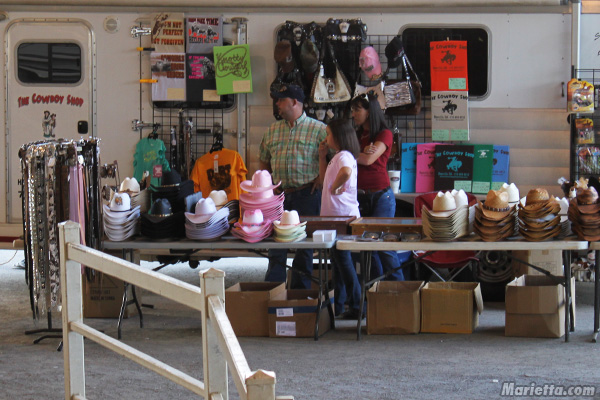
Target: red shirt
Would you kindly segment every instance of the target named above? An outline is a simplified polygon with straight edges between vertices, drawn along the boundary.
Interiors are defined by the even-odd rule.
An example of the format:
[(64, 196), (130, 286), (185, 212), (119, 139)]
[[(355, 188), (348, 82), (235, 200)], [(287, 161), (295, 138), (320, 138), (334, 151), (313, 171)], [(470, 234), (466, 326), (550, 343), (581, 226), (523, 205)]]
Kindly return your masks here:
[[(382, 155), (374, 162), (370, 165), (364, 165), (358, 164), (358, 180), (357, 185), (358, 189), (374, 191), (382, 190), (390, 186), (390, 183), (387, 171), (387, 165), (388, 159), (391, 153), (391, 149), (393, 142), (393, 134), (389, 129), (385, 129), (378, 134), (373, 142), (374, 143), (380, 141), (386, 145), (386, 149)], [(368, 133), (363, 135), (359, 139), (361, 151), (371, 143)]]

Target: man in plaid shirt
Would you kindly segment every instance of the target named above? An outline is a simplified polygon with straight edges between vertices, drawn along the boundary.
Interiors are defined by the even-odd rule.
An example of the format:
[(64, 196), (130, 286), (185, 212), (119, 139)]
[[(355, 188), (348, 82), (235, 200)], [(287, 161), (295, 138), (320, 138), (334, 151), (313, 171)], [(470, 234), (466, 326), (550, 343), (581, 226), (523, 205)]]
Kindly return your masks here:
[[(259, 152), (260, 168), (270, 171), (274, 182), (280, 182), (285, 195), (284, 210), (296, 210), (300, 216), (318, 216), (320, 212), (321, 190), (318, 184), (319, 166), (319, 144), (326, 138), (326, 125), (306, 115), (303, 110), (304, 92), (298, 85), (283, 85), (278, 92), (272, 92), (271, 96), (277, 100), (276, 104), (282, 120), (273, 123), (261, 141)], [(310, 288), (313, 260), (313, 249), (297, 250), (292, 265), (295, 271), (301, 272), (292, 274), (291, 288)], [(286, 278), (286, 270), (287, 250), (270, 250), (268, 271), (264, 280), (268, 281), (283, 282)]]

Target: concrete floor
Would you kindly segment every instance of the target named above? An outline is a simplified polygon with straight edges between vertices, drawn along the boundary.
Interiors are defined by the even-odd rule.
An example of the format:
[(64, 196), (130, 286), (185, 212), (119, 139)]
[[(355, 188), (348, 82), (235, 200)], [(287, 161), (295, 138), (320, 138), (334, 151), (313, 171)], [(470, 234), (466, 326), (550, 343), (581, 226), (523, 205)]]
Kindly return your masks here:
[[(325, 334), (316, 342), (311, 339), (239, 338), (241, 345), (251, 368), (276, 371), (277, 379), (277, 395), (293, 395), (296, 400), (337, 399), (341, 400), (432, 399), (501, 399), (502, 382), (513, 382), (517, 385), (591, 385), (596, 387), (596, 398), (600, 398), (600, 343), (591, 343), (593, 324), (593, 283), (577, 283), (577, 328), (568, 344), (561, 339), (512, 338), (504, 336), (504, 304), (486, 302), (478, 330), (469, 335), (422, 334), (405, 336), (384, 336), (364, 335), (360, 342), (356, 341), (355, 321), (336, 321), (336, 330)], [(24, 257), (12, 251), (0, 251), (0, 399), (64, 399), (63, 376), (63, 353), (56, 351), (59, 339), (47, 339), (36, 345), (32, 344), (33, 336), (25, 336), (23, 331), (46, 326), (46, 320), (36, 322), (32, 318), (23, 271), (13, 266)], [(202, 364), (200, 319), (190, 310), (145, 292), (142, 302), (154, 304), (155, 309), (144, 309), (144, 328), (140, 330), (137, 316), (124, 320), (123, 341), (194, 376), (202, 378)], [(90, 341), (85, 341), (86, 396), (91, 399), (187, 399), (198, 398), (189, 392)], [(266, 269), (266, 259), (240, 259), (236, 262), (230, 259), (201, 263), (200, 268), (216, 267), (227, 272), (226, 287), (237, 281), (260, 281)], [(198, 273), (182, 263), (164, 268), (161, 272), (198, 286)], [(89, 324), (113, 337), (117, 336), (116, 319), (87, 319)], [(234, 386), (230, 382), (230, 399), (239, 399)], [(60, 328), (60, 319), (56, 316), (54, 325)]]

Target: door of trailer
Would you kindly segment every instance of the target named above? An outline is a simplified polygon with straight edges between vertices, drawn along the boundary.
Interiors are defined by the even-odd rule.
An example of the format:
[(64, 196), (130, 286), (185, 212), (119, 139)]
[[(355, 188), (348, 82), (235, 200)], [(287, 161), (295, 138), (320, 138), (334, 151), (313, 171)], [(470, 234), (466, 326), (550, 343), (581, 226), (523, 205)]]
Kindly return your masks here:
[(94, 35), (87, 22), (76, 19), (19, 19), (7, 25), (5, 37), (6, 64), (6, 114), (7, 186), (7, 221), (14, 223), (22, 221), (22, 211), (20, 193), (21, 166), (18, 149), (24, 144), (39, 141), (61, 139), (77, 139), (95, 136), (94, 57)]

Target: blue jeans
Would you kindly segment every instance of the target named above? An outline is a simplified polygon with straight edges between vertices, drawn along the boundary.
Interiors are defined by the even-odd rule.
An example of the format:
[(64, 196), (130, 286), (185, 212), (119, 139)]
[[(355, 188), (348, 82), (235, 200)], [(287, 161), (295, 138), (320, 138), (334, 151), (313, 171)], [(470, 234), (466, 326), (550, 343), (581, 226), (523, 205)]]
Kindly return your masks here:
[[(296, 210), (300, 216), (316, 216), (320, 215), (321, 196), (321, 190), (316, 190), (311, 194), (312, 186), (307, 188), (285, 195), (284, 206), (284, 210)], [(313, 249), (304, 249), (302, 250), (296, 250), (294, 259), (292, 265), (293, 270), (300, 273), (292, 273), (291, 280), (291, 289), (310, 289), (311, 285), (311, 281), (310, 277), (313, 270)], [(265, 278), (266, 281), (275, 282), (286, 282), (287, 250), (271, 249), (268, 253), (269, 260), (268, 267)]]
[[(371, 198), (372, 210), (371, 215), (363, 215), (363, 217), (395, 217), (396, 202), (395, 195), (390, 187), (382, 193), (378, 192), (370, 194)], [(372, 252), (371, 269), (371, 279), (383, 275), (383, 273), (400, 266), (396, 252), (392, 251), (380, 251), (378, 252)], [(404, 276), (402, 270), (398, 270), (385, 280), (398, 281), (404, 281)]]
[(353, 261), (351, 256), (351, 252), (346, 250), (338, 250), (334, 248), (331, 252), (333, 272), (334, 296), (334, 302), (335, 314), (338, 315), (344, 312), (344, 303), (348, 302), (350, 310), (354, 309), (356, 310), (360, 309), (361, 288)]

